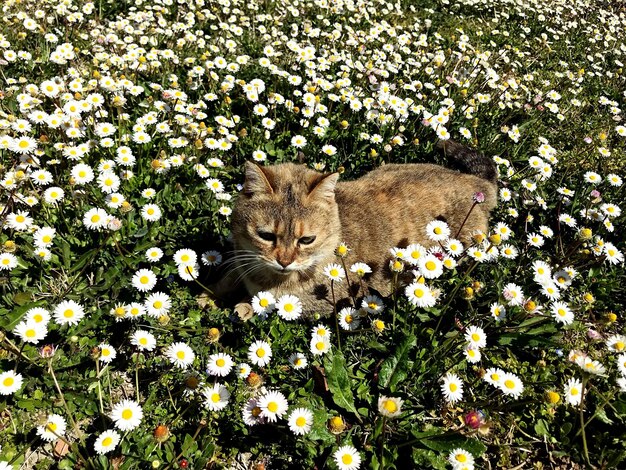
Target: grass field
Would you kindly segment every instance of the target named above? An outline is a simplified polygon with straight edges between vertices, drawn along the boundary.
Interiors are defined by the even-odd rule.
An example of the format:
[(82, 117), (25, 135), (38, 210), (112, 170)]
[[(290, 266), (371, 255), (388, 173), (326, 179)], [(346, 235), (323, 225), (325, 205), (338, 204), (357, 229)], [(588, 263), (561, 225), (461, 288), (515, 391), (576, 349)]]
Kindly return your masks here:
[[(519, 469), (623, 468), (626, 455), (626, 363), (623, 186), (626, 132), (623, 116), (626, 11), (619, 3), (596, 0), (541, 1), (533, 0), (316, 1), (208, 0), (3, 0), (0, 27), (0, 379), (0, 468), (158, 468)], [(464, 141), (496, 161), (499, 171), (499, 201), (487, 234), (477, 234), (473, 245), (456, 250), (444, 239), (436, 253), (443, 272), (430, 276), (421, 267), (409, 289), (402, 285), (391, 299), (355, 300), (353, 316), (338, 322), (332, 309), (288, 322), (280, 306), (256, 307), (262, 313), (243, 319), (212, 298), (209, 286), (219, 280), (228, 255), (231, 206), (243, 182), (243, 162), (250, 160), (266, 165), (294, 160), (351, 180), (387, 162), (447, 162), (433, 150), (438, 139)], [(338, 252), (347, 275), (333, 283), (342, 289), (359, 278)], [(398, 269), (415, 270), (407, 256), (397, 255)]]

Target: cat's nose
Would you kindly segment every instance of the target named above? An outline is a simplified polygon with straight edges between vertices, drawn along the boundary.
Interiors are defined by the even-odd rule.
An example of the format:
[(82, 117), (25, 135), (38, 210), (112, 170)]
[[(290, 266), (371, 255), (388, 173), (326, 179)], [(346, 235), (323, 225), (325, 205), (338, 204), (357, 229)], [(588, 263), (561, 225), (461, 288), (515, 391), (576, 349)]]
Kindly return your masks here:
[(284, 268), (285, 268), (291, 264), (292, 262), (292, 260), (286, 259), (277, 259), (278, 264)]

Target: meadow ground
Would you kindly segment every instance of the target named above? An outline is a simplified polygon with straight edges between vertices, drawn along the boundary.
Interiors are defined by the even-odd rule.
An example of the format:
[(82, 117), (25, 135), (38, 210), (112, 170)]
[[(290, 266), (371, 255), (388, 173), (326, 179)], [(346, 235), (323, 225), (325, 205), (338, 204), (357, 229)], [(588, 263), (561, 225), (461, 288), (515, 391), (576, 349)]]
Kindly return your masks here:
[[(626, 11), (617, 2), (513, 0), (336, 1), (184, 0), (3, 0), (0, 27), (0, 395), (0, 468), (455, 468), (623, 468), (626, 451), (626, 360), (623, 214), (626, 128), (623, 121)], [(312, 319), (285, 312), (285, 300), (258, 295), (253, 317), (241, 319), (226, 306), (215, 303), (206, 287), (218, 279), (229, 249), (229, 218), (246, 159), (266, 164), (296, 160), (351, 180), (387, 162), (446, 162), (432, 150), (437, 141), (451, 138), (475, 147), (498, 163), (500, 199), (489, 230), (465, 248), (445, 237), (425, 263), (399, 250), (389, 255), (398, 270), (415, 270), (415, 280), (390, 299), (355, 299), (354, 310), (339, 314), (331, 308)], [(344, 268), (331, 282), (342, 290), (360, 278), (340, 249), (336, 262)]]

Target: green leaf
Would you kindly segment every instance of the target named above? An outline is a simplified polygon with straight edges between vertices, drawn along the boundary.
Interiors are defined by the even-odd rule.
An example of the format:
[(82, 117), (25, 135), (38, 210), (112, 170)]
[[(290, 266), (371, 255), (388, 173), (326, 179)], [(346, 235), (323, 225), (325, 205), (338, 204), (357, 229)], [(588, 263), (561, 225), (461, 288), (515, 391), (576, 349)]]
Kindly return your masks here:
[(549, 431), (547, 425), (547, 424), (544, 419), (539, 419), (535, 425), (534, 427), (535, 433), (539, 436), (550, 436)]
[(349, 375), (344, 356), (340, 351), (335, 351), (331, 358), (327, 355), (324, 360), (324, 364), (326, 371), (327, 382), (335, 404), (340, 407), (355, 414), (360, 421), (360, 419), (354, 401), (354, 396), (352, 390), (352, 384)]
[(412, 458), (416, 468), (432, 468), (438, 470), (445, 470), (447, 467), (447, 463), (445, 459), (440, 455), (436, 453), (431, 450), (418, 448), (414, 448), (412, 452)]
[(401, 342), (395, 352), (382, 363), (379, 375), (379, 382), (381, 386), (390, 388), (392, 392), (395, 391), (395, 386), (407, 377), (408, 365), (408, 353), (416, 344), (416, 337), (413, 335), (409, 335)]

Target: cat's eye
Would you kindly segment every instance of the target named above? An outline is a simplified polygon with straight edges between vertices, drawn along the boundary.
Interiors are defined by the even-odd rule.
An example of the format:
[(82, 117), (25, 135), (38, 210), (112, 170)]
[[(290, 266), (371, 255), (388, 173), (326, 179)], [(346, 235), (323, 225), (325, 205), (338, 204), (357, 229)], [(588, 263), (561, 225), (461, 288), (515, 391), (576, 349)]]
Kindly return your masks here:
[(257, 235), (262, 239), (269, 242), (275, 242), (276, 240), (276, 236), (275, 234), (271, 232), (263, 231), (259, 230), (258, 232), (257, 230)]
[(304, 245), (309, 245), (313, 243), (315, 241), (316, 237), (317, 236), (306, 236), (308, 237), (303, 237), (298, 240), (298, 243)]

